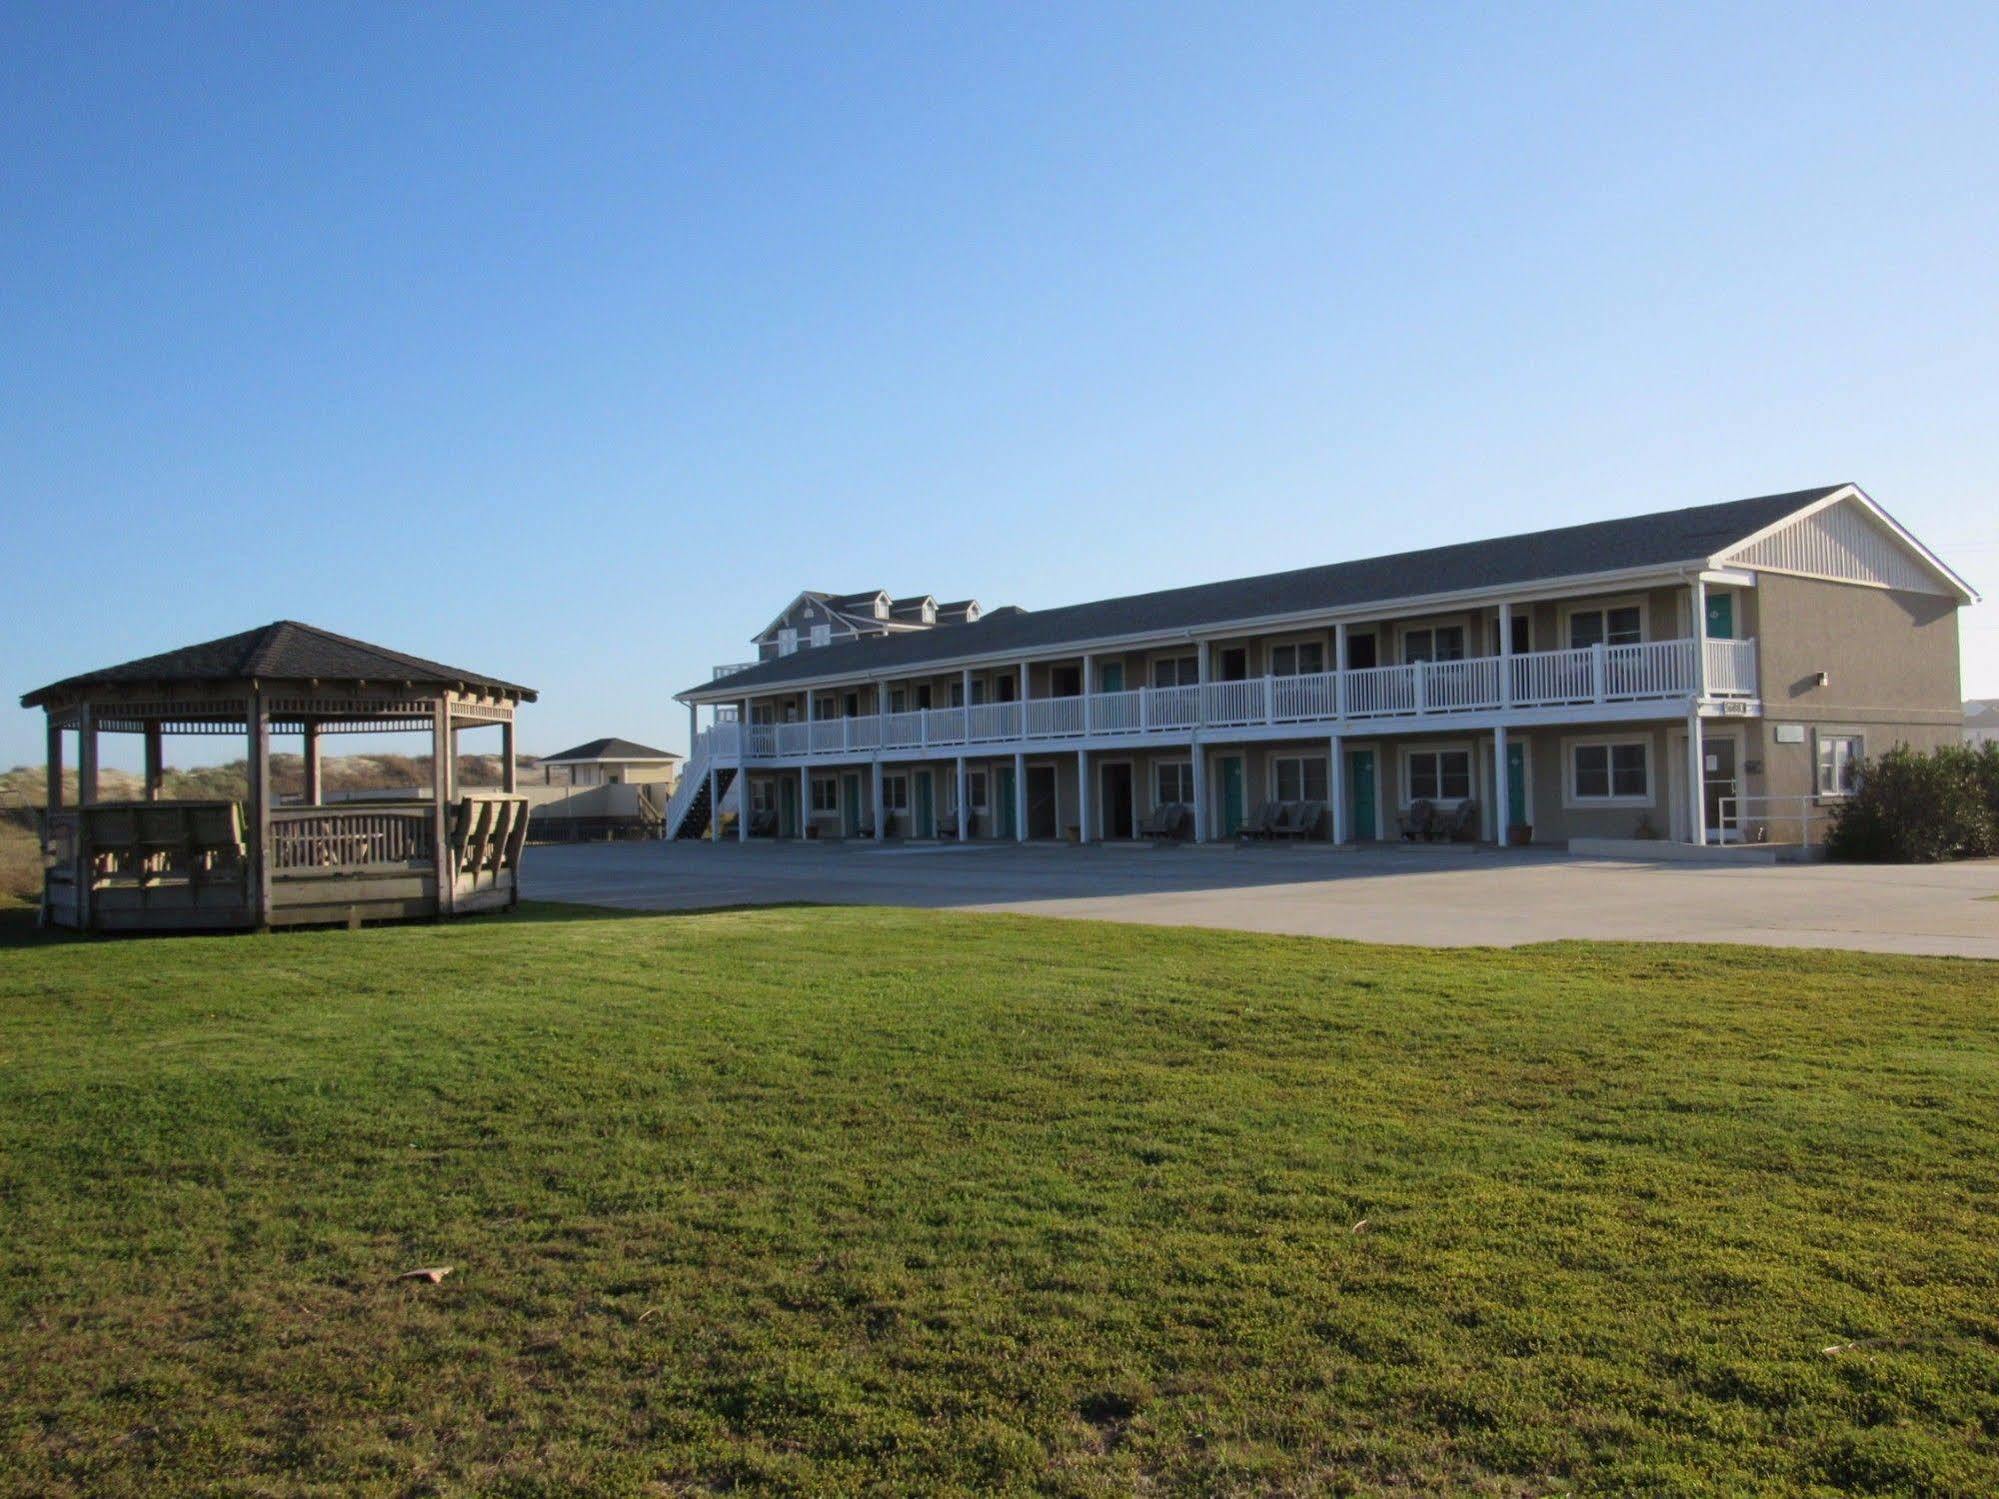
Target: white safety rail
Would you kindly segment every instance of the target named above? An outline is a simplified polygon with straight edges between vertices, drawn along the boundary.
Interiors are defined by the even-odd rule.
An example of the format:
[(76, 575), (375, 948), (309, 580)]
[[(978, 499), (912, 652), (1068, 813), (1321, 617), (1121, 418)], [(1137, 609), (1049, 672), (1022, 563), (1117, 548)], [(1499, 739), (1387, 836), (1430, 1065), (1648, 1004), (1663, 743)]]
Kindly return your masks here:
[(1723, 828), (1729, 830), (1731, 842), (1792, 844), (1805, 847), (1823, 843), (1830, 827), (1831, 810), (1812, 794), (1781, 796), (1746, 796), (1730, 794), (1717, 799)]
[(1757, 692), (1756, 641), (1682, 639), (1224, 681), (778, 724), (719, 723), (699, 736), (668, 819), (672, 827), (687, 787), (701, 778), (710, 754), (735, 764), (740, 745), (749, 759), (802, 760), (881, 751), (940, 749), (1277, 725), (1350, 725), (1385, 719), (1444, 719), (1463, 714), (1691, 699), (1704, 691), (1707, 698), (1753, 698)]

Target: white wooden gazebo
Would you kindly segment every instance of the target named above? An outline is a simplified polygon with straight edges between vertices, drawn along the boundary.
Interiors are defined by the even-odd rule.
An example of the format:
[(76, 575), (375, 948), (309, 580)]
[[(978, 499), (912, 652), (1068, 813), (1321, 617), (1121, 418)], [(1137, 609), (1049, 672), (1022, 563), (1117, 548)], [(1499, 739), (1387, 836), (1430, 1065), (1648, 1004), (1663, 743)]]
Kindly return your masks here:
[[(89, 930), (230, 929), (452, 914), (508, 907), (518, 899), (517, 869), (527, 826), (527, 801), (515, 794), (514, 713), (536, 693), (526, 688), (286, 620), (253, 630), (68, 678), (24, 695), (23, 706), (46, 712), (48, 797), (44, 821), (44, 922)], [(427, 732), (433, 750), (429, 796), (325, 805), (322, 798), (319, 745), (327, 733)], [(247, 746), (247, 800), (162, 800), (162, 740), (167, 735), (242, 736)], [(459, 732), (492, 724), (501, 727), (504, 780), (498, 793), (459, 794), (455, 774)], [(99, 799), (98, 749), (101, 734), (136, 734), (144, 739), (144, 795), (136, 802)], [(270, 776), (271, 737), (290, 734), (303, 742), (304, 790), (298, 805), (276, 806)], [(64, 802), (65, 735), (76, 741), (77, 802)]]

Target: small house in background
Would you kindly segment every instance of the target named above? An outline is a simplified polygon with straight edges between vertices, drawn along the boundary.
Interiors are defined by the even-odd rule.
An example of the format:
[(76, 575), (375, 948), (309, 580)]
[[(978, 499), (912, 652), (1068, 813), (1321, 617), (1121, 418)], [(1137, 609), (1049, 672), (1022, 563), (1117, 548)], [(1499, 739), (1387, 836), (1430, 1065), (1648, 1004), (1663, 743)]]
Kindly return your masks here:
[(616, 737), (596, 739), (540, 760), (545, 785), (581, 787), (621, 784), (664, 784), (670, 794), (684, 756)]
[(1999, 699), (1977, 699), (1964, 702), (1964, 738), (1966, 743), (1974, 747), (1989, 743), (1999, 743)]
[(541, 760), (544, 784), (523, 788), (531, 807), (530, 837), (536, 841), (574, 841), (661, 836), (665, 811), (678, 780), (683, 756), (615, 736), (590, 741)]

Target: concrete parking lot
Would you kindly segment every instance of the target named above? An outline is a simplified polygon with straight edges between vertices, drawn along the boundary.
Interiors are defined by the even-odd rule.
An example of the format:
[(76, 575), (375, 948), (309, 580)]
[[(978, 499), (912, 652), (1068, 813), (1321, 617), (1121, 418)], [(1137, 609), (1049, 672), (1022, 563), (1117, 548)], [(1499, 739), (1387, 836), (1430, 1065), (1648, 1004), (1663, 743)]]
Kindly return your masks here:
[(794, 902), (869, 904), (1000, 911), (1431, 945), (1506, 945), (1564, 939), (1724, 942), (1999, 958), (1999, 861), (1913, 867), (1865, 867), (1827, 864), (1750, 867), (1582, 860), (1554, 851), (1383, 846), (1371, 848), (922, 845), (653, 842), (530, 848), (525, 858), (524, 894), (535, 899), (663, 911)]

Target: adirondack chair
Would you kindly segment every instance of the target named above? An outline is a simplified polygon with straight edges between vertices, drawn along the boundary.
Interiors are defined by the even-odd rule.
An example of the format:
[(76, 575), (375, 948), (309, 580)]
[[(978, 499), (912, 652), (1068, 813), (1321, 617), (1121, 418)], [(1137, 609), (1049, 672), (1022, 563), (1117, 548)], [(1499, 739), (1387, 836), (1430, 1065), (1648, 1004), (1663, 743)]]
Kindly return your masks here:
[(1474, 801), (1467, 799), (1462, 801), (1450, 813), (1439, 816), (1432, 824), (1432, 837), (1440, 841), (1470, 841), (1475, 838), (1478, 825), (1478, 806)]
[(1188, 808), (1183, 803), (1163, 803), (1153, 809), (1141, 825), (1141, 832), (1144, 837), (1159, 841), (1171, 841), (1182, 837), (1188, 816)]
[(1412, 842), (1421, 841), (1431, 836), (1437, 815), (1435, 805), (1425, 798), (1413, 801), (1406, 812), (1400, 815), (1398, 820), (1402, 839)]
[(1316, 800), (1303, 800), (1285, 804), (1282, 818), (1274, 831), (1275, 836), (1287, 838), (1316, 838), (1325, 818), (1326, 808), (1324, 803)]
[(1285, 807), (1282, 803), (1275, 801), (1265, 801), (1257, 806), (1253, 813), (1239, 830), (1238, 835), (1242, 841), (1271, 839), (1279, 835)]

